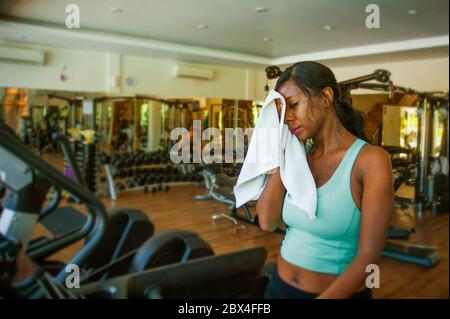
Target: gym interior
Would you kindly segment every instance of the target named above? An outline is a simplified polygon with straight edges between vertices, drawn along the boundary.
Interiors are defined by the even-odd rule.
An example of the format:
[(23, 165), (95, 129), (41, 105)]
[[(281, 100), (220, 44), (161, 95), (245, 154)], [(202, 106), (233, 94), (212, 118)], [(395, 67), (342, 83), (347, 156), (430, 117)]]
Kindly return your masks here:
[[(344, 270), (333, 277), (326, 289), (311, 290), (307, 278), (318, 278), (321, 273), (295, 266), (300, 279), (297, 286), (280, 283), (297, 293), (304, 289), (320, 297), (345, 298), (342, 277), (365, 284), (375, 299), (449, 298), (448, 155), (448, 103), (449, 71), (448, 0), (377, 1), (374, 5), (363, 1), (225, 0), (108, 1), (4, 0), (0, 4), (0, 298), (97, 298), (108, 299), (135, 298), (264, 298), (270, 283), (284, 277), (278, 268), (290, 225), (280, 208), (278, 227), (262, 227), (262, 195), (237, 204), (238, 179), (251, 149), (251, 137), (238, 139), (236, 129), (244, 131), (255, 128), (273, 91), (286, 96), (276, 85), (285, 74), (316, 62), (334, 72), (340, 97), (348, 101), (364, 120), (363, 133), (372, 150), (389, 157), (389, 180), (383, 187), (393, 194), (392, 213), (386, 225), (380, 228), (387, 236), (373, 241), (376, 256), (375, 271), (366, 271), (367, 279)], [(362, 196), (361, 224), (370, 210), (369, 206), (386, 198), (376, 193)], [(297, 246), (290, 239), (301, 265), (315, 241)], [(369, 181), (364, 177), (364, 185), (379, 185), (375, 171)], [(367, 221), (360, 229), (371, 243)], [(337, 204), (319, 214), (340, 210)], [(302, 150), (307, 141), (296, 140)], [(335, 262), (325, 249), (320, 252)], [(323, 172), (337, 168), (325, 165)], [(262, 176), (266, 182), (275, 174)], [(378, 212), (379, 216), (388, 216), (389, 212)], [(353, 256), (361, 255), (355, 247)]]

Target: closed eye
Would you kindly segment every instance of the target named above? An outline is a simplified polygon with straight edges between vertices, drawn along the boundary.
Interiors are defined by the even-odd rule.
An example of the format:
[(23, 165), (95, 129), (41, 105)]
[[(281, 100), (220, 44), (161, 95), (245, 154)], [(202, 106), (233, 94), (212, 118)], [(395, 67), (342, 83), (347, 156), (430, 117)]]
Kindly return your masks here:
[(290, 104), (289, 106), (290, 108), (294, 108), (300, 103), (297, 102), (293, 104)]

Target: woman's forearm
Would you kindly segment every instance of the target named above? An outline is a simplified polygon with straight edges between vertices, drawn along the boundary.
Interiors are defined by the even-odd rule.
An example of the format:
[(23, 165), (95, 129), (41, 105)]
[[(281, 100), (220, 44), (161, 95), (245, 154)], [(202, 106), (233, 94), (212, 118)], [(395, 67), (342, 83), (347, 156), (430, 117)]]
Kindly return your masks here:
[(316, 299), (344, 299), (349, 298), (356, 293), (361, 286), (365, 281), (368, 274), (366, 270), (367, 265), (375, 263), (375, 258), (365, 255), (361, 255), (356, 257), (343, 273), (324, 291)]
[(256, 213), (258, 217), (259, 223), (261, 228), (266, 231), (274, 231), (279, 224), (284, 196), (284, 187), (282, 183), (279, 170), (276, 171), (276, 172), (270, 175), (266, 185), (261, 195), (257, 202), (256, 209)]

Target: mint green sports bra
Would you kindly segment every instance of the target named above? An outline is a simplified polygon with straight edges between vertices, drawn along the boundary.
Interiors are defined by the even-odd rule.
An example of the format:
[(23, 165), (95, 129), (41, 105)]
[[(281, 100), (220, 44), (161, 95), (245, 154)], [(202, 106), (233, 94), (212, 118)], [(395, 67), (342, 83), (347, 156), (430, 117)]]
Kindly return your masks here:
[(287, 262), (312, 271), (331, 274), (341, 274), (357, 255), (360, 227), (360, 212), (353, 200), (351, 190), (351, 174), (354, 163), (361, 149), (367, 143), (361, 139), (357, 139), (347, 151), (338, 167), (328, 182), (317, 189), (317, 199), (316, 219), (310, 220), (307, 214), (291, 204), (285, 199), (282, 213), (282, 217), (287, 227), (286, 233), (281, 248), (281, 255)]

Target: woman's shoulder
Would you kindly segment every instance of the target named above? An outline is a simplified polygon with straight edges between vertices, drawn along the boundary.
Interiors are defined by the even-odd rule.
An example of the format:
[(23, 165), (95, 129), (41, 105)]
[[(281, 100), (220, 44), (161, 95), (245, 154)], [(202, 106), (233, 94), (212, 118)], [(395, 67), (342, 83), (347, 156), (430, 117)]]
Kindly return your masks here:
[(390, 170), (391, 168), (390, 156), (388, 152), (383, 149), (382, 147), (373, 145), (366, 143), (361, 149), (361, 150), (355, 164), (363, 171), (367, 170), (388, 169)]

